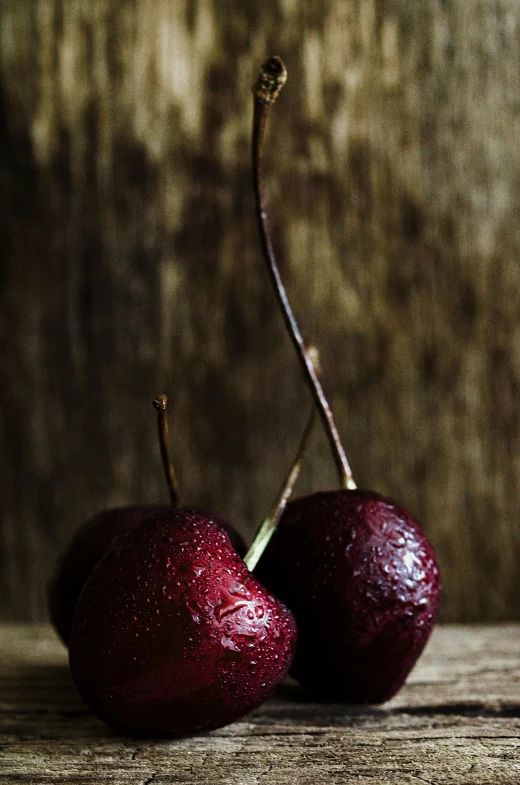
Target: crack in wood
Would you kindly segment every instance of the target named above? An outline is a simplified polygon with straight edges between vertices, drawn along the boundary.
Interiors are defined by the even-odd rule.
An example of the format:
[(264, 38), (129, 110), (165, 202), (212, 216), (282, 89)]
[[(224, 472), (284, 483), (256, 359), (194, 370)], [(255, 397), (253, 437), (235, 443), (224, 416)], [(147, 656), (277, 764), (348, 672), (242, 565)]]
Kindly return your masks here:
[(439, 716), (483, 717), (520, 717), (520, 704), (509, 706), (487, 706), (483, 703), (469, 704), (460, 703), (456, 704), (441, 704), (433, 706), (428, 706), (406, 707), (389, 710), (389, 713), (394, 715)]

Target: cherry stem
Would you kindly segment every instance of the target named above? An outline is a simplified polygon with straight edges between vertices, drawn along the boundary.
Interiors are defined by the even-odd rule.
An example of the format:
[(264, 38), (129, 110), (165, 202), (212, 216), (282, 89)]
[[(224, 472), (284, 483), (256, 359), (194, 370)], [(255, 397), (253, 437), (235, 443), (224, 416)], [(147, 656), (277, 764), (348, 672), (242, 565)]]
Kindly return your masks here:
[(263, 185), (262, 172), (263, 152), (266, 126), (271, 107), (275, 101), (287, 78), (287, 69), (279, 57), (271, 57), (263, 65), (257, 81), (253, 87), (254, 103), (254, 113), (252, 143), (252, 166), (256, 213), (263, 254), (286, 326), (300, 360), (308, 383), (327, 434), (335, 461), (340, 483), (345, 489), (356, 489), (356, 484), (336, 427), (333, 415), (289, 303), (279, 271), (269, 231)]
[(250, 572), (254, 570), (265, 550), (271, 538), (276, 530), (281, 517), (291, 496), (300, 473), (306, 451), (314, 425), (316, 408), (313, 406), (300, 441), (296, 455), (290, 470), (280, 488), (278, 493), (268, 514), (258, 530), (246, 555), (244, 561)]
[(166, 411), (167, 405), (167, 397), (164, 395), (159, 395), (153, 401), (153, 405), (157, 412), (158, 430), (160, 449), (164, 472), (168, 487), (171, 503), (173, 507), (178, 507), (180, 496), (179, 487), (170, 452), (168, 429), (168, 423)]

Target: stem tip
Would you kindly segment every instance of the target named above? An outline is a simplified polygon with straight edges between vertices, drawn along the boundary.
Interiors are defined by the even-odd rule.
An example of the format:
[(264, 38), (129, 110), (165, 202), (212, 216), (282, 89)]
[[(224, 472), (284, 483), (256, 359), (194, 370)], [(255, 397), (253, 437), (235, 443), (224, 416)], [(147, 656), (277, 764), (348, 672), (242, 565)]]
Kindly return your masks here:
[(158, 411), (165, 411), (166, 409), (167, 401), (167, 397), (164, 395), (160, 395), (155, 399), (152, 401), (154, 408)]
[(269, 105), (273, 104), (276, 100), (287, 78), (287, 70), (281, 58), (273, 56), (266, 60), (261, 69), (258, 77), (253, 87), (253, 92), (255, 99), (261, 103)]

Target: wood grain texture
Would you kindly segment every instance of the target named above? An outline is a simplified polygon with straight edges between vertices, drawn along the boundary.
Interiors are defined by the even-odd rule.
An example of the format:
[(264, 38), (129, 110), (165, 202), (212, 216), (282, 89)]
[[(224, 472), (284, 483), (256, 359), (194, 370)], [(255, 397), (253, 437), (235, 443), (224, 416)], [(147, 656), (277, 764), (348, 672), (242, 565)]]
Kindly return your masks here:
[(108, 782), (147, 785), (153, 783), (188, 783), (192, 785), (324, 785), (348, 783), (367, 785), (487, 785), (520, 783), (520, 624), (496, 626), (450, 626), (438, 628), (408, 683), (392, 701), (381, 707), (352, 707), (308, 703), (296, 687), (286, 684), (279, 694), (243, 720), (209, 734), (177, 741), (156, 741), (121, 738), (88, 713), (80, 701), (67, 669), (65, 651), (50, 629), (42, 626), (0, 625), (0, 783), (71, 784)]
[[(520, 9), (516, 1), (358, 0), (305, 3), (301, 0), (230, 3), (222, 0), (0, 0), (0, 449), (1, 525), (0, 616), (17, 619), (45, 619), (44, 586), (58, 552), (84, 517), (108, 505), (165, 499), (150, 399), (161, 391), (169, 395), (176, 456), (187, 500), (227, 516), (249, 536), (270, 504), (303, 427), (309, 401), (259, 258), (249, 180), (250, 85), (265, 54), (280, 53), (288, 64), (289, 80), (272, 120), (267, 168), (274, 233), (287, 286), (304, 333), (320, 345), (325, 380), (358, 482), (393, 496), (420, 517), (438, 550), (444, 577), (443, 619), (519, 619), (520, 387)], [(318, 436), (299, 491), (332, 486), (335, 479), (325, 440)]]

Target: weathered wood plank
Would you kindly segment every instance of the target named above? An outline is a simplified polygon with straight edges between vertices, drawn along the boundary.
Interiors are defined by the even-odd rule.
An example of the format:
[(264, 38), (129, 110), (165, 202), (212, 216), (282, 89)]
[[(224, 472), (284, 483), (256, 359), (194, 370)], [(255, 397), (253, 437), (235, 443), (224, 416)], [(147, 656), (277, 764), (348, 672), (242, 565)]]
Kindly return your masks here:
[(309, 703), (295, 686), (287, 683), (278, 695), (244, 720), (207, 735), (176, 741), (151, 741), (122, 738), (94, 718), (82, 705), (68, 673), (65, 650), (47, 627), (0, 626), (0, 783), (123, 783), (189, 783), (193, 785), (326, 785), (339, 783), (433, 785), (520, 784), (520, 625), (487, 627), (438, 627), (421, 661), (398, 696), (383, 707), (350, 707)]
[[(82, 519), (108, 505), (165, 499), (149, 400), (160, 391), (170, 395), (176, 450), (187, 500), (226, 515), (249, 535), (267, 509), (306, 418), (308, 399), (259, 259), (249, 183), (250, 84), (264, 55), (274, 51), (287, 59), (290, 79), (273, 119), (268, 166), (274, 229), (287, 284), (305, 334), (320, 344), (325, 381), (359, 482), (396, 497), (422, 519), (439, 551), (444, 576), (444, 619), (519, 619), (520, 392), (520, 145), (520, 6), (517, 0), (350, 0), (246, 0), (233, 4), (216, 0), (0, 0), (0, 478), (0, 617), (44, 620), (44, 585), (58, 552)], [(300, 490), (329, 486), (335, 479), (324, 440), (318, 437)]]

